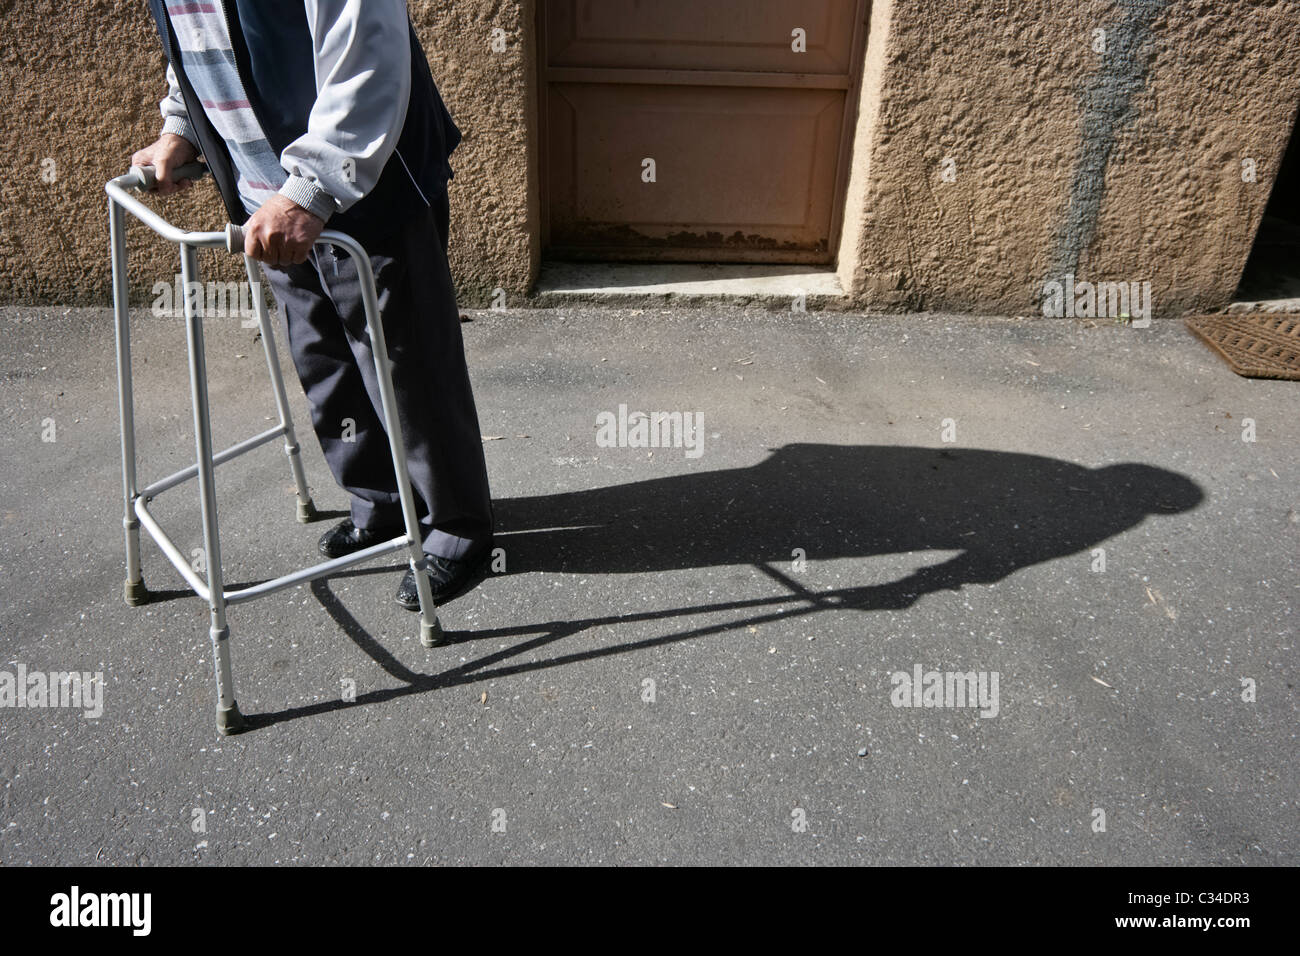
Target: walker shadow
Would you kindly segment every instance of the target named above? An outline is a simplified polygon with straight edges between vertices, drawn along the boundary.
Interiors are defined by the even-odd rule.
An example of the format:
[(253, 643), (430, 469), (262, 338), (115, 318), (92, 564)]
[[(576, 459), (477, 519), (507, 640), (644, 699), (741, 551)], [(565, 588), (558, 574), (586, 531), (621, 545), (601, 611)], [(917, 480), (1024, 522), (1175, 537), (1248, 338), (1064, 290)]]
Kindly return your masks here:
[[(1090, 468), (1042, 456), (984, 450), (792, 444), (751, 467), (696, 472), (602, 488), (497, 501), (498, 546), (504, 548), (509, 574), (538, 571), (602, 574), (667, 572), (719, 566), (754, 565), (787, 589), (775, 596), (622, 615), (613, 615), (447, 634), (450, 641), (533, 637), (435, 675), (412, 672), (369, 635), (320, 579), (312, 583), (313, 593), (354, 644), (405, 686), (360, 696), (355, 702), (329, 702), (249, 717), (254, 726), (671, 643), (830, 610), (905, 609), (930, 592), (998, 581), (1025, 567), (1089, 550), (1151, 516), (1189, 511), (1204, 499), (1203, 491), (1189, 477), (1152, 466), (1129, 463)], [(890, 582), (812, 592), (788, 571), (797, 548), (809, 562), (930, 551), (961, 551), (949, 560), (916, 569)], [(684, 629), (653, 638), (555, 655), (544, 660), (507, 663), (511, 659), (595, 627), (725, 612), (747, 612), (728, 622)], [(917, 558), (900, 557), (912, 569)]]

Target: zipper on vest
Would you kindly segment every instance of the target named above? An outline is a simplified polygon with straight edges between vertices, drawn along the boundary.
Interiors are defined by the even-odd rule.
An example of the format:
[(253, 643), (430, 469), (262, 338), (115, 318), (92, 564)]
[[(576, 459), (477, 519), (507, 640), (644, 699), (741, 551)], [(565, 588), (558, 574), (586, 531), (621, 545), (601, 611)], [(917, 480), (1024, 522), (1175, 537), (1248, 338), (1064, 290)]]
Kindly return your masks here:
[[(239, 51), (236, 45), (235, 36), (236, 24), (232, 20), (228, 4), (233, 0), (216, 0), (221, 9), (223, 17), (226, 23), (231, 45), (231, 53), (235, 68), (235, 75), (239, 85), (239, 90), (243, 95), (244, 101), (248, 102), (250, 111), (256, 120), (262, 137), (267, 140), (266, 127), (252, 99), (248, 93), (249, 85), (245, 83), (244, 76), (241, 69)], [(242, 28), (238, 34), (246, 50), (248, 42), (243, 38)]]

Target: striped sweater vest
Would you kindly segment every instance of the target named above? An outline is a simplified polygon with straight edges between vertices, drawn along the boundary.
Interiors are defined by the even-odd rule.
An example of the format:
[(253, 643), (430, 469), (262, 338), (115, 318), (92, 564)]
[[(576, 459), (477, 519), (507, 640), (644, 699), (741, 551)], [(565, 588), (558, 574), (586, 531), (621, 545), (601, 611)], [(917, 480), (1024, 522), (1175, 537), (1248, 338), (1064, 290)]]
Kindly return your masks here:
[(249, 213), (254, 212), (289, 179), (252, 109), (237, 66), (223, 0), (190, 0), (186, 2), (167, 2), (166, 10), (179, 46), (184, 70), (201, 102), (208, 120), (225, 143), (236, 171), (239, 196)]

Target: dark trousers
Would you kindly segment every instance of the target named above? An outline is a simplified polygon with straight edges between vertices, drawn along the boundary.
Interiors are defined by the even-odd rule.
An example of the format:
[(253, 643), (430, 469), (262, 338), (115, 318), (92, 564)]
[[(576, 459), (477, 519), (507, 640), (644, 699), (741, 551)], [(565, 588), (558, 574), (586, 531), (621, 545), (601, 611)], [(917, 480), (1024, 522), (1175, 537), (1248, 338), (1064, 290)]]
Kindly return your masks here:
[[(367, 249), (375, 275), (398, 412), (426, 553), (460, 559), (488, 544), (492, 531), (492, 511), (480, 430), (465, 357), (454, 288), (447, 261), (448, 200), (445, 191), (433, 199), (433, 206)], [(286, 317), (290, 350), (311, 407), (313, 426), (335, 480), (351, 494), (351, 517), (360, 529), (401, 528), (402, 516), (355, 264), (342, 248), (318, 246), (304, 265), (265, 269), (273, 293)]]

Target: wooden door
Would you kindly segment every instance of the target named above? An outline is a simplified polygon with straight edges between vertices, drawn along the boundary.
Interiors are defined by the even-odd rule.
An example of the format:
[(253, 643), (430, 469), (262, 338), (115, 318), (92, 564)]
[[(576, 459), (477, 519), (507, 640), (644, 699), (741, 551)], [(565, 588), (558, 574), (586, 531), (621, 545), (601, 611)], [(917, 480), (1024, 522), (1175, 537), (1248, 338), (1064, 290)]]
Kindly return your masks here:
[(551, 257), (685, 261), (828, 263), (834, 258), (867, 13), (867, 0), (539, 0), (543, 240)]

